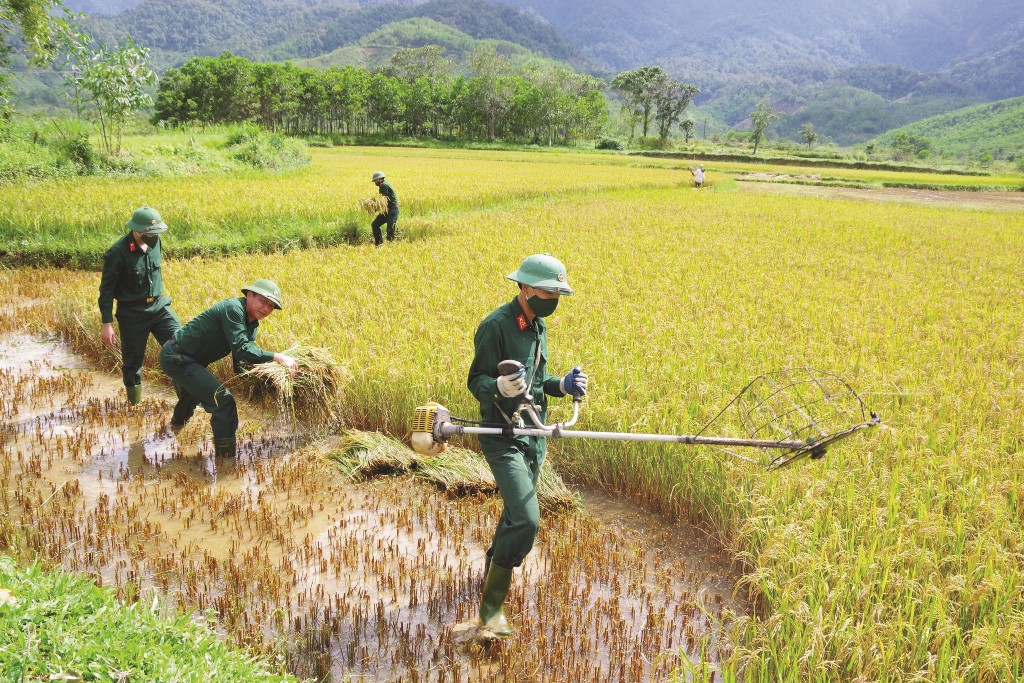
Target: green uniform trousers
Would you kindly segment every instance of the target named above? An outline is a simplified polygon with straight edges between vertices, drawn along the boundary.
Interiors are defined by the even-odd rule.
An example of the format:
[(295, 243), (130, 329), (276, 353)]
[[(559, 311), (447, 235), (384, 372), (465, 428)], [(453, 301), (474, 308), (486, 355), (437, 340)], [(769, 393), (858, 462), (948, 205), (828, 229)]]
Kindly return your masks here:
[(486, 460), (493, 474), (503, 500), (504, 507), (495, 531), (491, 547), (487, 552), (492, 562), (502, 568), (509, 569), (519, 566), (532, 549), (539, 526), (540, 514), (536, 486), (546, 452), (546, 437), (521, 437), (510, 438), (498, 436), (480, 435), (479, 440)]
[(202, 405), (203, 409), (211, 415), (211, 424), (215, 444), (234, 444), (237, 428), (239, 423), (236, 402), (228, 390), (205, 366), (194, 359), (180, 352), (175, 342), (172, 340), (163, 345), (160, 356), (160, 367), (180, 388), (179, 398), (172, 417), (172, 422), (183, 425), (191, 416), (197, 405)]
[(115, 317), (118, 323), (122, 354), (122, 374), (125, 387), (132, 387), (140, 385), (142, 381), (142, 370), (147, 342), (151, 333), (161, 346), (167, 342), (181, 326), (180, 320), (168, 305), (154, 311), (146, 311), (144, 306), (136, 307), (118, 305)]
[(371, 225), (376, 246), (382, 244), (384, 238), (382, 234), (381, 227), (387, 224), (386, 233), (388, 241), (393, 241), (396, 237), (396, 226), (399, 216), (399, 208), (394, 208), (386, 214), (379, 215), (375, 217)]

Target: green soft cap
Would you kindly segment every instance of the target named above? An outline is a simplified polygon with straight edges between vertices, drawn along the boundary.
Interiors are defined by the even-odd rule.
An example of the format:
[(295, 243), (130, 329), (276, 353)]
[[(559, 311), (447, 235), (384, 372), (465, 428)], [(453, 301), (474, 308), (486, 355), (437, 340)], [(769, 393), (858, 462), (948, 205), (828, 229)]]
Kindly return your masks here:
[(565, 266), (556, 258), (547, 253), (532, 255), (526, 258), (517, 270), (506, 277), (512, 281), (544, 291), (564, 295), (572, 295), (572, 290), (568, 283)]
[(148, 207), (141, 207), (134, 212), (132, 218), (125, 226), (130, 230), (135, 231), (145, 235), (159, 234), (167, 230), (168, 226), (163, 222), (161, 216), (155, 209)]
[(276, 283), (268, 279), (258, 279), (247, 287), (242, 288), (242, 293), (251, 292), (261, 295), (273, 303), (277, 310), (283, 309), (281, 289)]

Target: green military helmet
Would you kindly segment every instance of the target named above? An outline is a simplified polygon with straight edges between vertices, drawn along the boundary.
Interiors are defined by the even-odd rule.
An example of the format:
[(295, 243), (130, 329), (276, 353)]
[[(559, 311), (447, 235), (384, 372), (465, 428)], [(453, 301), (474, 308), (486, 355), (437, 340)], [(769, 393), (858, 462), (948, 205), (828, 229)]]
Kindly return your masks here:
[(372, 181), (382, 180), (385, 178), (385, 174), (381, 171), (377, 171), (372, 174), (371, 182)]
[(557, 258), (545, 253), (532, 255), (526, 258), (517, 270), (506, 277), (512, 281), (544, 291), (564, 295), (572, 295), (572, 290), (568, 283), (565, 266)]
[(242, 288), (243, 294), (250, 291), (264, 297), (273, 303), (276, 309), (281, 310), (283, 307), (281, 289), (274, 281), (267, 279), (258, 279), (247, 287)]
[(167, 230), (168, 226), (163, 222), (161, 216), (155, 209), (148, 207), (142, 207), (134, 211), (131, 219), (126, 225), (127, 229), (146, 235), (152, 235), (161, 233)]

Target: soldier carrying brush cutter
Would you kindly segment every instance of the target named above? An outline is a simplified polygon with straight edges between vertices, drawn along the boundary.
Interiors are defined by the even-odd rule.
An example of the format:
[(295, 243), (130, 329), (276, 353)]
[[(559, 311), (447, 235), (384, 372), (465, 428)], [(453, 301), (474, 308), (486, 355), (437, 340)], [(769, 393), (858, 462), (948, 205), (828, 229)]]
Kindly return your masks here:
[(222, 300), (201, 313), (174, 334), (161, 350), (160, 366), (183, 390), (174, 409), (171, 422), (172, 428), (181, 428), (191, 417), (199, 404), (210, 414), (214, 440), (215, 456), (232, 457), (236, 454), (237, 408), (233, 397), (225, 386), (207, 369), (208, 365), (231, 354), (235, 372), (239, 372), (241, 363), (259, 364), (273, 361), (283, 365), (294, 378), (298, 368), (296, 360), (288, 355), (263, 350), (254, 343), (260, 321), (274, 311), (282, 309), (281, 291), (277, 284), (268, 279), (259, 279), (241, 290), (244, 296)]
[(129, 232), (113, 244), (105, 253), (100, 285), (98, 303), (102, 320), (101, 340), (104, 345), (112, 348), (115, 342), (114, 317), (114, 301), (117, 301), (116, 317), (120, 334), (122, 358), (122, 374), (128, 402), (136, 406), (142, 399), (142, 369), (147, 342), (151, 333), (161, 346), (181, 327), (180, 320), (170, 307), (171, 299), (163, 293), (161, 246), (160, 234), (168, 229), (157, 210), (147, 207), (136, 209), (126, 226)]
[[(582, 396), (586, 391), (589, 377), (577, 367), (563, 377), (547, 373), (548, 349), (545, 318), (555, 311), (560, 295), (572, 295), (564, 265), (548, 253), (526, 257), (520, 268), (506, 277), (519, 285), (518, 296), (493, 312), (480, 323), (475, 336), (475, 355), (468, 374), (468, 387), (480, 403), (481, 418), (487, 423), (510, 425), (523, 396), (528, 395), (540, 409), (541, 419), (546, 420), (548, 396)], [(485, 563), (485, 580), (479, 614), (481, 628), (494, 636), (507, 637), (513, 634), (504, 614), (503, 605), (511, 586), (513, 569), (521, 564), (532, 548), (539, 525), (539, 508), (536, 486), (546, 452), (546, 436), (514, 436), (480, 435), (481, 447), (500, 491), (504, 505)], [(502, 361), (517, 361), (518, 369), (510, 374), (499, 374), (498, 367)]]

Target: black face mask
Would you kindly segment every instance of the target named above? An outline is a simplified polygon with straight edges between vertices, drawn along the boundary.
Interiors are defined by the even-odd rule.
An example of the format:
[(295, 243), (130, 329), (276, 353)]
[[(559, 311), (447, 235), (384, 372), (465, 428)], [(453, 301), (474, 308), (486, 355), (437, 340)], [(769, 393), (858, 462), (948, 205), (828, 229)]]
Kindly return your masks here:
[(155, 246), (159, 239), (157, 235), (142, 235), (141, 238), (144, 243), (151, 248)]
[(527, 302), (531, 309), (536, 316), (542, 318), (549, 316), (554, 312), (558, 304), (559, 298), (543, 299), (536, 295), (527, 298)]

